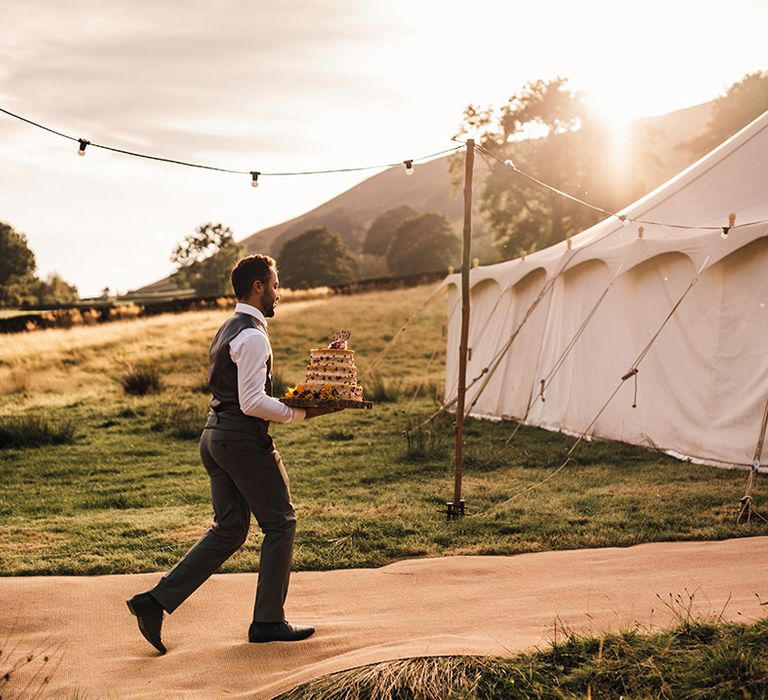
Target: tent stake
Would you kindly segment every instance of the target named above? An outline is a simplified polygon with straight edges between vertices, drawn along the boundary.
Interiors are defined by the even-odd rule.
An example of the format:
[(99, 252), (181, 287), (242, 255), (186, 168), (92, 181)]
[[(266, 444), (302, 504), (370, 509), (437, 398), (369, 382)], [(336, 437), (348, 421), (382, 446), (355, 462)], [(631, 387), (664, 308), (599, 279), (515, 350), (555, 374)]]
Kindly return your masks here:
[(459, 371), (455, 431), (455, 472), (453, 501), (447, 504), (447, 520), (460, 519), (464, 514), (464, 501), (461, 497), (462, 490), (463, 442), (466, 383), (466, 371), (468, 348), (468, 337), (470, 312), (469, 279), (471, 252), (472, 218), (472, 187), (475, 141), (468, 138), (465, 159), (464, 210), (462, 269), (462, 319), (459, 352)]
[(760, 465), (761, 456), (767, 427), (768, 427), (768, 401), (766, 401), (759, 437), (746, 485), (745, 494), (740, 500), (740, 508), (737, 520), (737, 524), (750, 524), (753, 515), (759, 518), (764, 522), (768, 522), (754, 507), (752, 496), (751, 494), (755, 475)]

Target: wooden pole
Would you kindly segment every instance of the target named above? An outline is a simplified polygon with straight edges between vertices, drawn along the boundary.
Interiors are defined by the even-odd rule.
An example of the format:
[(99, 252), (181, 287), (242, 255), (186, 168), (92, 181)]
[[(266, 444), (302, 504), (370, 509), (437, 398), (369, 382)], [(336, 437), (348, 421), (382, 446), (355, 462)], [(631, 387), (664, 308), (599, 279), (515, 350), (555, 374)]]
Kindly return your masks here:
[(468, 340), (470, 313), (469, 280), (471, 253), (472, 219), (472, 187), (475, 143), (473, 139), (468, 139), (465, 158), (463, 249), (461, 278), (462, 286), (462, 311), (459, 353), (459, 370), (455, 436), (455, 472), (453, 502), (448, 505), (448, 519), (458, 519), (464, 515), (464, 502), (461, 497), (462, 491), (463, 443), (466, 384), (466, 369), (468, 349)]
[(764, 442), (768, 425), (768, 401), (766, 401), (759, 436), (746, 486), (745, 494), (740, 500), (740, 510), (736, 520), (738, 524), (746, 523), (749, 524), (754, 514), (766, 523), (768, 520), (755, 510), (752, 497), (752, 490), (755, 475), (760, 465)]

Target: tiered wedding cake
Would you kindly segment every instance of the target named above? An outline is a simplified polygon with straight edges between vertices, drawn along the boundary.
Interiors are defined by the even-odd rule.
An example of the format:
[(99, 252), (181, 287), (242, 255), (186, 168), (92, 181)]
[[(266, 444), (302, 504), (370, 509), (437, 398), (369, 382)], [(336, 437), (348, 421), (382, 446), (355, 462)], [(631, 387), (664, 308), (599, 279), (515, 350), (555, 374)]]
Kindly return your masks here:
[(335, 335), (333, 340), (327, 348), (315, 348), (310, 351), (310, 358), (307, 369), (305, 382), (288, 390), (284, 399), (288, 403), (299, 405), (301, 401), (312, 401), (369, 403), (363, 401), (363, 388), (358, 382), (355, 361), (355, 351), (348, 348), (348, 342), (350, 335), (348, 331), (340, 331)]

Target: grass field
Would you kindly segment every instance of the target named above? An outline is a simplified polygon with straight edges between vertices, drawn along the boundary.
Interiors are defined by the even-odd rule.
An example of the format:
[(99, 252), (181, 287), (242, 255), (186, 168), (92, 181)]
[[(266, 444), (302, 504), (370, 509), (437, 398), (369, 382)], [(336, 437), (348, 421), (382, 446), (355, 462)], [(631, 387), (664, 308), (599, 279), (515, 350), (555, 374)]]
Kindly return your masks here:
[[(298, 570), (382, 565), (402, 557), (529, 552), (551, 549), (629, 545), (648, 541), (723, 538), (768, 533), (766, 525), (736, 526), (736, 516), (745, 474), (681, 463), (658, 453), (621, 444), (596, 441), (579, 447), (574, 462), (550, 479), (574, 439), (526, 427), (507, 445), (513, 424), (468, 421), (464, 485), (468, 518), (448, 524), (444, 517), (445, 501), (452, 499), (452, 419), (437, 421), (421, 444), (408, 446), (401, 431), (433, 412), (439, 404), (444, 370), (445, 299), (434, 302), (381, 362), (379, 379), (363, 379), (377, 403), (372, 411), (349, 411), (297, 424), (272, 428), (291, 477), (291, 489), (299, 520), (294, 562)], [(0, 456), (3, 478), (0, 488), (0, 574), (84, 574), (159, 571), (171, 565), (212, 523), (207, 478), (199, 463), (196, 440), (206, 408), (205, 385), (208, 343), (227, 312), (213, 311), (153, 317), (104, 325), (44, 331), (5, 338), (0, 350)], [(349, 328), (362, 372), (431, 291), (421, 288), (295, 302), (280, 308), (270, 325), (277, 372), (285, 384), (302, 380), (310, 348), (326, 342), (337, 328)], [(142, 396), (125, 395), (119, 379), (141, 367), (153, 367), (162, 382), (161, 390)], [(226, 563), (224, 571), (256, 570), (260, 534), (254, 526), (248, 544)]]

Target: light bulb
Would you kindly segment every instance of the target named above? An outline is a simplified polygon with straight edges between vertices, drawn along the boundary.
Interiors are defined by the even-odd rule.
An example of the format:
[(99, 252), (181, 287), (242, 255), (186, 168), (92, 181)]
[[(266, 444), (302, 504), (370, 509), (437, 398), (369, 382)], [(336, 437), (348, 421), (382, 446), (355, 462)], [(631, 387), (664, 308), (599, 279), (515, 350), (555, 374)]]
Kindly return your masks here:
[(413, 160), (409, 159), (404, 161), (406, 175), (412, 176), (414, 172), (413, 161)]
[(258, 179), (260, 172), (256, 171), (251, 171), (252, 178), (252, 182), (251, 183), (252, 187), (258, 187), (259, 184)]
[(727, 240), (728, 237), (729, 227), (722, 227), (722, 231), (721, 231), (720, 235), (723, 240)]
[(85, 150), (87, 146), (90, 142), (84, 139), (79, 139), (79, 148), (78, 152), (77, 152), (79, 156), (84, 156), (85, 154)]
[(516, 166), (513, 160), (509, 159), (508, 159), (504, 161), (504, 163), (505, 165), (511, 168), (516, 169)]

